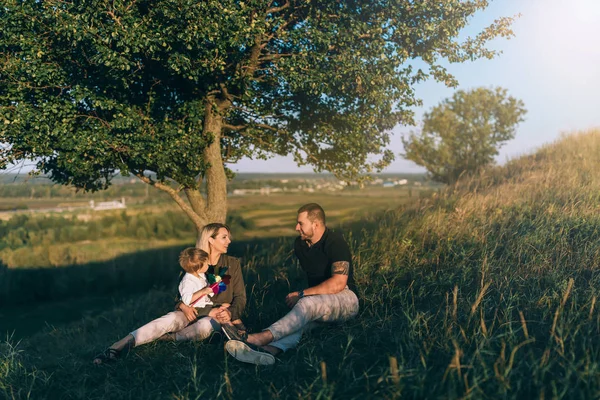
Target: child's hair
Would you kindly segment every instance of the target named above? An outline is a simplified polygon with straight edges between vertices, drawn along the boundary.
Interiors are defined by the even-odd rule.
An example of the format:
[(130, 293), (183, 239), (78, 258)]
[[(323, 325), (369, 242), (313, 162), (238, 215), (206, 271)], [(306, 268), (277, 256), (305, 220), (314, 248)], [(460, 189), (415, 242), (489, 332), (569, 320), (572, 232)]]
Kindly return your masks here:
[(179, 262), (182, 269), (189, 273), (194, 273), (200, 269), (204, 264), (208, 262), (208, 253), (203, 250), (193, 247), (184, 249), (179, 256)]

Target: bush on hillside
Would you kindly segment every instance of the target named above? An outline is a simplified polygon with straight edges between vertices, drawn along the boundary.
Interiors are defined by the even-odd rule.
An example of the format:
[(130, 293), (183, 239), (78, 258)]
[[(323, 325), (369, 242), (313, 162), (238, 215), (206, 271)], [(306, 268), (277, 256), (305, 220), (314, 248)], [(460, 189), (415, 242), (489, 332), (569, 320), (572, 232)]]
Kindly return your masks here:
[(522, 122), (526, 112), (523, 102), (507, 95), (507, 90), (500, 88), (493, 89), (477, 88), (469, 91), (458, 90), (451, 99), (447, 99), (423, 116), (423, 126), (420, 132), (412, 132), (408, 138), (402, 138), (406, 158), (426, 168), (434, 181), (450, 184), (455, 182), (464, 174), (471, 174), (493, 163), (500, 147), (507, 141), (514, 138), (517, 124)]

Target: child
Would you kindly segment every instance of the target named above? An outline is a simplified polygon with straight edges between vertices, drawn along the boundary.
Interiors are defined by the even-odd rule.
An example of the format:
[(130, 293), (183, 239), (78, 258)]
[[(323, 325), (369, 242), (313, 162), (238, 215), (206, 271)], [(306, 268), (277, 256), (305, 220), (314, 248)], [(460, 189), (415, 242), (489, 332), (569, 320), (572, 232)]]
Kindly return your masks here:
[[(208, 255), (205, 251), (195, 248), (187, 248), (180, 253), (179, 260), (180, 265), (186, 273), (179, 284), (179, 291), (182, 302), (188, 306), (193, 306), (196, 308), (204, 308), (213, 304), (210, 298), (215, 294), (212, 288), (208, 285), (208, 281), (205, 274), (208, 269)], [(229, 307), (229, 304), (225, 303), (221, 307)]]

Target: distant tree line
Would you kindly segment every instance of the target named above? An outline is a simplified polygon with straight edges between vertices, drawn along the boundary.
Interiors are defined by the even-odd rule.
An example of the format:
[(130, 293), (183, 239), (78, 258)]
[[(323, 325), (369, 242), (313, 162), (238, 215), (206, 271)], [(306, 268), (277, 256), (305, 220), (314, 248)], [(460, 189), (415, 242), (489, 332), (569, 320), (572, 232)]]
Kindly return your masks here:
[[(87, 240), (92, 241), (115, 237), (128, 238), (165, 240), (169, 239), (188, 238), (193, 241), (195, 237), (195, 228), (191, 220), (182, 213), (175, 211), (168, 211), (162, 214), (158, 214), (147, 212), (136, 214), (129, 214), (124, 211), (119, 214), (106, 216), (101, 218), (87, 221), (78, 219), (77, 216), (33, 216), (25, 214), (16, 215), (7, 221), (0, 221), (0, 250), (7, 248), (13, 250), (28, 246), (50, 246), (61, 243), (67, 243)], [(235, 231), (250, 229), (254, 227), (253, 221), (247, 220), (235, 213), (231, 213), (227, 220)]]
[[(111, 199), (117, 197), (135, 197), (139, 198), (144, 197), (148, 194), (148, 189), (146, 185), (138, 184), (124, 184), (112, 186), (105, 191), (97, 192), (93, 193), (80, 191), (76, 191), (74, 187), (43, 183), (16, 183), (14, 184), (8, 184), (0, 185), (0, 197), (5, 198), (29, 198), (34, 199), (55, 198), (96, 199)], [(151, 187), (153, 197), (159, 194), (163, 195)]]
[(181, 213), (168, 211), (163, 214), (139, 213), (141, 214), (130, 215), (125, 212), (89, 221), (80, 220), (75, 216), (71, 217), (55, 216), (32, 216), (24, 214), (17, 215), (7, 221), (0, 221), (0, 248), (16, 249), (25, 246), (52, 245), (58, 243), (65, 243), (86, 240), (94, 240), (117, 237), (144, 239), (152, 238), (157, 239), (163, 239), (189, 237), (194, 234), (193, 224)]

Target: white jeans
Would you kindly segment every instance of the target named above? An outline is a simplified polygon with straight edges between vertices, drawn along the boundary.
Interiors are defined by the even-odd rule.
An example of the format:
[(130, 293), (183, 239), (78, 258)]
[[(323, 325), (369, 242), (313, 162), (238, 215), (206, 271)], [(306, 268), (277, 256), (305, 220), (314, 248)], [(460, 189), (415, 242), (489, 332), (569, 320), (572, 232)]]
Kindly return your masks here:
[(176, 332), (175, 337), (177, 341), (190, 340), (196, 340), (200, 341), (209, 337), (213, 331), (220, 330), (220, 325), (210, 317), (204, 317), (193, 323), (188, 326), (189, 322), (182, 311), (173, 311), (148, 323), (132, 332), (135, 342), (136, 347), (149, 342), (156, 340), (166, 333), (171, 332)]
[(346, 288), (340, 292), (335, 294), (307, 296), (300, 299), (288, 314), (267, 328), (272, 334), (274, 339), (269, 345), (276, 347), (284, 351), (294, 348), (298, 343), (303, 333), (311, 329), (316, 326), (318, 322), (343, 322), (355, 317), (359, 309), (358, 299), (354, 292)]

